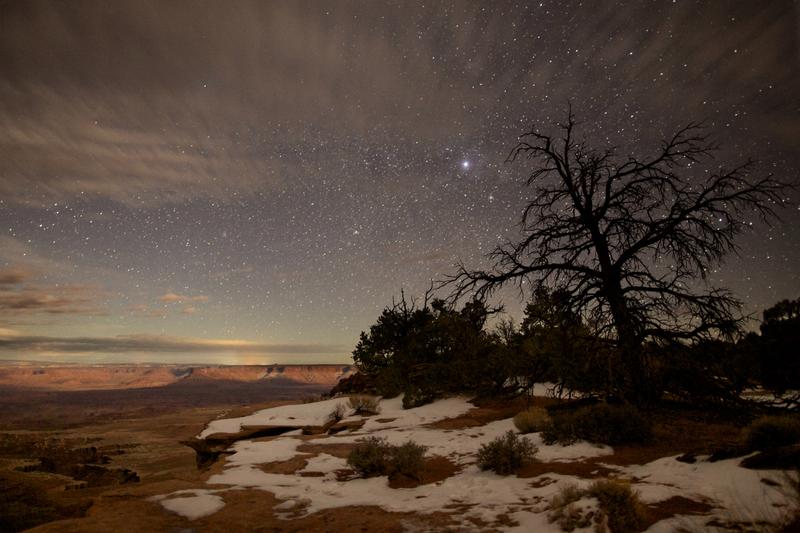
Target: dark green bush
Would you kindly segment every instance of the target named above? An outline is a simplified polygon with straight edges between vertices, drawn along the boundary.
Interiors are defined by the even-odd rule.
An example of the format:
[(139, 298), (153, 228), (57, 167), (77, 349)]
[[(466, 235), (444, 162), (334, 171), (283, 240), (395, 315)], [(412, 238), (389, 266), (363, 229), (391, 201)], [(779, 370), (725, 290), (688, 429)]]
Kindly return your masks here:
[(610, 405), (604, 403), (580, 408), (573, 412), (565, 412), (553, 414), (549, 423), (542, 432), (542, 439), (547, 444), (559, 443), (564, 445), (571, 444), (578, 440), (584, 440), (595, 443), (614, 445), (647, 442), (652, 436), (651, 424), (636, 408), (626, 405)]
[(364, 439), (352, 450), (348, 457), (347, 462), (359, 475), (365, 478), (386, 475), (389, 473), (389, 467), (391, 451), (391, 447), (388, 443), (385, 438), (371, 436)]
[(415, 479), (419, 480), (421, 472), (424, 466), (424, 459), (425, 447), (410, 441), (398, 446), (390, 445), (385, 438), (371, 436), (364, 439), (352, 450), (348, 458), (347, 462), (360, 476), (365, 478), (386, 475), (392, 476), (400, 474)]
[(410, 409), (431, 403), (436, 399), (437, 394), (427, 387), (421, 387), (414, 385), (409, 385), (403, 393), (402, 405), (404, 409)]
[(427, 301), (420, 307), (402, 297), (400, 302), (386, 308), (368, 332), (363, 332), (352, 356), (358, 372), (366, 376), (367, 381), (374, 384), (376, 392), (386, 398), (404, 392), (404, 408), (418, 407), (446, 394), (492, 392), (501, 389), (512, 374), (504, 364), (511, 356), (503, 350), (503, 340), (498, 336), (485, 330), (486, 319), (492, 313), (482, 301), (467, 302), (460, 310), (442, 300)]
[(743, 430), (743, 439), (745, 447), (749, 450), (761, 450), (790, 445), (800, 441), (800, 419), (790, 416), (766, 416), (758, 419), (753, 422)]
[(389, 468), (389, 474), (392, 475), (400, 474), (412, 478), (416, 480), (420, 480), (420, 475), (424, 465), (424, 456), (426, 448), (412, 441), (408, 441), (402, 445), (393, 447), (391, 454), (391, 458)]
[(501, 475), (511, 474), (525, 464), (533, 461), (537, 448), (526, 437), (520, 437), (512, 431), (508, 431), (507, 433), (482, 446), (479, 450), (477, 456), (477, 463), (479, 468), (484, 471), (489, 470)]

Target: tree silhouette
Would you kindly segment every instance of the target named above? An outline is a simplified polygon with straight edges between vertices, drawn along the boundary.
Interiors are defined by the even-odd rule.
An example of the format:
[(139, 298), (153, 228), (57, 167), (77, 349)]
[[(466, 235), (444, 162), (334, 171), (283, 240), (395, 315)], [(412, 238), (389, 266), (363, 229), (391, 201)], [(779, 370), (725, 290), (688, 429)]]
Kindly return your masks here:
[[(783, 394), (788, 390), (796, 389), (800, 384), (800, 356), (797, 349), (800, 344), (800, 299), (794, 300), (782, 300), (763, 312), (763, 321), (760, 327), (761, 335), (757, 342), (760, 362), (762, 369), (762, 381), (765, 386), (779, 394)], [(800, 403), (800, 395), (794, 390), (794, 403)]]
[(699, 162), (710, 158), (716, 148), (703, 133), (702, 125), (693, 122), (662, 143), (658, 152), (650, 158), (619, 157), (616, 149), (595, 149), (576, 139), (577, 124), (570, 108), (566, 123), (557, 124), (561, 134), (552, 136), (534, 130), (521, 136), (508, 158), (511, 162), (524, 159), (534, 166), (526, 183), (534, 190), (521, 219), (522, 240), (499, 245), (489, 256), (494, 265), (487, 270), (468, 270), (462, 263), (446, 284), (452, 284), (454, 300), (468, 293), (483, 299), (505, 284), (517, 284), (523, 293), (542, 284), (567, 294), (570, 306), (580, 312), (599, 336), (614, 344), (616, 353), (610, 392), (636, 403), (646, 402), (651, 393), (644, 347), (665, 343), (731, 335), (740, 329), (739, 302), (728, 290), (709, 286), (705, 276), (729, 253), (737, 249), (734, 238), (747, 227), (751, 215), (768, 222), (774, 219), (786, 185), (769, 176), (751, 179), (752, 160), (726, 170), (700, 171)]

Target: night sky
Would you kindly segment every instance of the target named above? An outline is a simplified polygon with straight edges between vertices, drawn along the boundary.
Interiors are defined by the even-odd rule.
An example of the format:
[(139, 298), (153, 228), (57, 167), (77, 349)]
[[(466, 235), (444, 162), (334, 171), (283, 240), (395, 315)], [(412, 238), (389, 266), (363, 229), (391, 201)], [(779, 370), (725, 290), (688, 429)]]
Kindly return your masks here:
[[(359, 334), (400, 291), (421, 296), (431, 281), (449, 273), (459, 259), (474, 267), (487, 266), (483, 256), (504, 237), (514, 237), (525, 198), (526, 165), (503, 163), (518, 135), (535, 126), (549, 132), (571, 102), (586, 140), (599, 147), (618, 145), (622, 153), (652, 154), (660, 140), (688, 121), (703, 120), (720, 147), (715, 164), (732, 165), (750, 156), (760, 160), (759, 172), (800, 184), (800, 5), (790, 1), (750, 2), (641, 1), (631, 2), (175, 2), (133, 0), (126, 2), (1, 2), (0, 13), (0, 358), (64, 361), (303, 362), (347, 361)], [(711, 282), (732, 288), (745, 303), (745, 311), (758, 313), (781, 298), (800, 298), (800, 196), (789, 194), (781, 223), (741, 236), (742, 253), (711, 275)], [(508, 311), (519, 320), (521, 304), (513, 293), (501, 295)]]

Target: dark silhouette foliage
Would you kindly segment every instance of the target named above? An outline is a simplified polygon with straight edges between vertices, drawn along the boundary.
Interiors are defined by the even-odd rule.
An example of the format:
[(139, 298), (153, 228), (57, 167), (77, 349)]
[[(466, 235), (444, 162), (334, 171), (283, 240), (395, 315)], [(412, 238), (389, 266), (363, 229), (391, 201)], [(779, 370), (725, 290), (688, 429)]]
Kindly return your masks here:
[(701, 164), (711, 158), (714, 148), (699, 125), (693, 123), (678, 131), (649, 157), (619, 156), (615, 148), (597, 149), (577, 139), (577, 124), (571, 110), (556, 136), (534, 130), (524, 135), (509, 157), (510, 162), (524, 159), (532, 165), (527, 183), (533, 190), (523, 212), (520, 238), (498, 246), (489, 256), (494, 265), (487, 270), (471, 270), (462, 265), (447, 282), (453, 286), (452, 301), (468, 294), (483, 299), (507, 284), (517, 285), (521, 291), (542, 286), (555, 288), (568, 299), (568, 308), (580, 313), (595, 335), (613, 345), (614, 349), (603, 352), (607, 360), (609, 393), (641, 405), (659, 394), (645, 344), (666, 345), (677, 342), (690, 344), (705, 339), (732, 338), (741, 330), (740, 303), (729, 291), (707, 285), (706, 274), (737, 248), (735, 237), (747, 227), (743, 220), (752, 212), (766, 222), (775, 218), (785, 185), (768, 176), (752, 178), (752, 161), (727, 168), (715, 164), (706, 170)]
[(760, 355), (761, 379), (764, 386), (782, 395), (786, 391), (800, 388), (800, 299), (781, 301), (763, 312), (763, 321), (760, 328), (761, 336), (757, 344)]
[(800, 418), (793, 416), (765, 416), (755, 420), (743, 429), (743, 438), (745, 449), (749, 451), (763, 450), (792, 445), (800, 441)]
[(481, 394), (498, 393), (504, 389), (508, 378), (512, 373), (509, 367), (509, 354), (503, 350), (501, 336), (485, 331), (486, 318), (494, 312), (481, 301), (470, 301), (459, 310), (442, 300), (424, 301), (420, 307), (401, 296), (400, 302), (386, 308), (368, 332), (363, 332), (353, 354), (355, 365), (375, 386), (378, 393), (388, 397), (404, 392), (404, 407), (409, 408), (427, 403), (444, 394), (463, 392), (475, 392)]
[(556, 385), (556, 392), (560, 397), (564, 391), (586, 393), (606, 390), (609, 386), (607, 360), (602, 354), (608, 349), (601, 340), (594, 336), (577, 311), (571, 307), (569, 295), (563, 291), (550, 292), (540, 286), (534, 292), (532, 300), (526, 307), (519, 333), (520, 358), (524, 365), (530, 385), (537, 382), (550, 382)]
[(582, 407), (574, 411), (565, 411), (551, 414), (551, 421), (542, 432), (542, 440), (547, 444), (558, 443), (568, 445), (580, 439), (595, 443), (614, 445), (647, 442), (652, 436), (652, 431), (650, 423), (635, 407), (628, 405), (612, 405), (601, 403), (594, 405)]

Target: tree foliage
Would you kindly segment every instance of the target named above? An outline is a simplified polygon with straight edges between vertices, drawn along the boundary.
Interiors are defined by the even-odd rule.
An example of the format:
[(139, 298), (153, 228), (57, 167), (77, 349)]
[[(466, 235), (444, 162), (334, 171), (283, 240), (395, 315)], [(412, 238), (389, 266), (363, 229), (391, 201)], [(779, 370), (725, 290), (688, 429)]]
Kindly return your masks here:
[(800, 299), (781, 301), (763, 312), (763, 321), (760, 327), (761, 337), (755, 340), (761, 372), (761, 379), (764, 386), (780, 394), (787, 391), (800, 389)]
[(558, 290), (551, 292), (542, 286), (535, 288), (532, 299), (526, 306), (519, 333), (521, 357), (531, 385), (537, 382), (550, 382), (555, 384), (557, 395), (575, 392), (587, 393), (605, 390), (608, 385), (608, 375), (607, 360), (601, 356), (607, 349), (584, 322), (579, 312), (574, 309), (568, 293)]
[(493, 311), (480, 301), (469, 301), (459, 310), (441, 300), (424, 300), (421, 306), (402, 295), (400, 301), (385, 309), (368, 332), (363, 332), (352, 356), (358, 370), (371, 378), (381, 395), (404, 393), (404, 406), (411, 407), (426, 403), (443, 394), (467, 391), (481, 393), (499, 392), (512, 372), (508, 367), (510, 360), (500, 347), (501, 336), (485, 331), (486, 319)]

